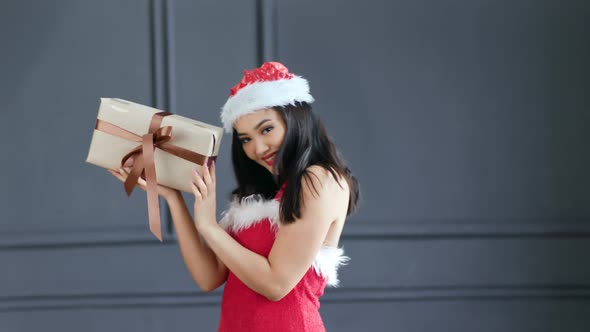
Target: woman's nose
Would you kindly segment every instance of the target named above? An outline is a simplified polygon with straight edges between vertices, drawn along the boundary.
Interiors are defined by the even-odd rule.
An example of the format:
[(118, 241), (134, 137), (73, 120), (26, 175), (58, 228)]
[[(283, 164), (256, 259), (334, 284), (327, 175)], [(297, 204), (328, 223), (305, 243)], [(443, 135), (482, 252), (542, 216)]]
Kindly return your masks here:
[(264, 140), (259, 139), (255, 141), (256, 143), (256, 152), (258, 156), (264, 156), (267, 151), (268, 153), (268, 146), (264, 141)]

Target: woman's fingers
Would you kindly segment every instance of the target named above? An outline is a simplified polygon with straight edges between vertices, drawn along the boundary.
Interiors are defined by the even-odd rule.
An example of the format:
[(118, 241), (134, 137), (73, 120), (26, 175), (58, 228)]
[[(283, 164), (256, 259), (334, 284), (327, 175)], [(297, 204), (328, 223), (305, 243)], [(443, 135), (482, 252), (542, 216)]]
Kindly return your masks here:
[[(193, 188), (193, 192), (201, 198), (206, 197), (211, 188), (215, 188), (215, 165), (213, 161), (211, 168), (211, 173), (206, 166), (202, 168), (203, 170), (203, 176), (199, 175), (197, 171), (194, 169), (191, 184), (191, 188)], [(120, 168), (116, 170), (108, 169), (109, 173), (110, 173), (118, 179), (123, 182), (125, 182), (129, 176), (129, 172), (123, 168)], [(147, 188), (146, 181), (140, 177), (137, 183), (140, 188), (144, 190)]]
[(112, 174), (114, 176), (121, 181), (123, 181), (123, 183), (125, 179), (122, 176), (119, 172), (109, 169), (108, 168), (108, 172)]
[(195, 197), (195, 199), (198, 203), (202, 198), (202, 196), (198, 188), (194, 183), (195, 182), (191, 182), (191, 188), (193, 193)]
[[(119, 171), (122, 177), (123, 177), (122, 181), (125, 182), (129, 174), (125, 169), (121, 168), (119, 168)], [(144, 190), (146, 190), (146, 181), (139, 177), (137, 183), (140, 188)]]
[(203, 197), (206, 197), (208, 192), (207, 183), (206, 185), (204, 181), (201, 177), (197, 172), (196, 170), (193, 170), (193, 179), (192, 183), (195, 184), (197, 188)]
[(140, 177), (138, 179), (138, 186), (139, 184), (142, 188), (146, 188), (147, 187), (147, 183), (146, 180), (145, 180)]
[(212, 177), (210, 171), (206, 164), (202, 166), (203, 172), (203, 179), (206, 185), (208, 186), (212, 186), (214, 185), (214, 181)]
[(203, 179), (206, 185), (211, 188), (215, 188), (216, 184), (215, 169), (215, 161), (213, 161), (210, 167), (207, 167), (206, 164), (202, 166), (203, 171)]
[(216, 183), (216, 164), (215, 160), (214, 160), (211, 165), (210, 171), (212, 180), (215, 185)]

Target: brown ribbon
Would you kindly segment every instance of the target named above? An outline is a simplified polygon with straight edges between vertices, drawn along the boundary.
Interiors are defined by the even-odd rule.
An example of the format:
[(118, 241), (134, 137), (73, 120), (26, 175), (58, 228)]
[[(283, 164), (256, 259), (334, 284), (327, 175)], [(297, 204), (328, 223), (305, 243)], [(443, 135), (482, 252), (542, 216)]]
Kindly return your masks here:
[[(121, 163), (121, 167), (131, 167), (131, 170), (124, 184), (125, 190), (129, 197), (141, 176), (145, 180), (147, 185), (147, 198), (149, 222), (150, 231), (162, 242), (161, 225), (156, 173), (154, 157), (154, 150), (158, 148), (171, 154), (199, 165), (207, 165), (208, 168), (217, 157), (211, 156), (205, 156), (195, 152), (173, 145), (168, 142), (172, 137), (172, 126), (166, 126), (160, 128), (163, 118), (173, 114), (168, 112), (158, 112), (153, 115), (147, 134), (140, 136), (108, 122), (97, 119), (95, 128), (100, 131), (132, 141), (140, 142), (142, 144), (133, 149), (122, 158)], [(214, 141), (213, 150), (215, 146), (215, 137), (213, 136)]]

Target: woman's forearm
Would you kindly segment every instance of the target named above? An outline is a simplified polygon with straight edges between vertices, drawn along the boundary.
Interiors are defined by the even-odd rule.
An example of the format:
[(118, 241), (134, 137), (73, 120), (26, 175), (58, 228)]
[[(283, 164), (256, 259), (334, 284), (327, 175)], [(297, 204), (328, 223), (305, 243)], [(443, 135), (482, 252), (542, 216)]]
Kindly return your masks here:
[(227, 269), (224, 264), (219, 261), (213, 251), (207, 245), (196, 229), (183, 197), (179, 192), (173, 196), (166, 199), (169, 206), (171, 215), (176, 231), (180, 249), (184, 262), (198, 286), (204, 291), (211, 291), (217, 288), (224, 283), (227, 277)]
[(233, 273), (246, 285), (251, 289), (259, 294), (264, 296), (273, 301), (277, 301), (285, 295), (285, 288), (278, 282), (278, 278), (274, 277), (273, 272), (267, 258), (256, 253), (242, 246), (236, 241), (218, 225), (213, 225), (202, 228), (203, 235), (207, 240), (211, 248), (216, 252), (218, 256)]

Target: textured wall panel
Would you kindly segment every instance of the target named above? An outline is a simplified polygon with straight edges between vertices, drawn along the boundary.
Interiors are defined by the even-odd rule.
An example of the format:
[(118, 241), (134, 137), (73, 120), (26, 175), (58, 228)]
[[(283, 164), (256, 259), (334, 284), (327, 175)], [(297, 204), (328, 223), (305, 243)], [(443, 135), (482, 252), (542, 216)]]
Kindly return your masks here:
[(1, 175), (0, 208), (3, 214), (0, 226), (1, 238), (63, 234), (68, 232), (89, 231), (101, 232), (107, 229), (143, 229), (146, 225), (145, 197), (138, 193), (128, 200), (119, 181), (103, 170), (85, 162), (98, 109), (100, 96), (117, 96), (146, 104), (151, 104), (151, 87), (149, 17), (149, 1), (102, 1), (60, 1), (56, 2), (16, 1), (1, 4), (0, 25), (4, 34), (11, 30), (11, 37), (3, 41), (3, 49), (0, 62), (9, 64), (2, 73), (2, 111), (5, 137), (13, 139), (14, 144), (5, 144)]
[[(552, 291), (584, 289), (590, 279), (590, 269), (576, 258), (578, 253), (590, 251), (590, 242), (584, 238), (576, 239), (565, 238), (511, 239), (476, 239), (392, 240), (382, 239), (364, 240), (346, 239), (341, 243), (352, 260), (340, 270), (342, 288), (328, 291), (354, 297), (364, 297), (363, 292), (373, 293), (383, 291), (387, 298), (395, 299), (415, 293), (416, 297), (428, 295), (464, 293), (471, 294), (502, 292), (512, 289), (526, 293), (527, 289)], [(200, 293), (183, 264), (176, 244), (141, 244), (131, 245), (22, 249), (0, 251), (0, 265), (8, 267), (0, 276), (0, 294), (9, 298), (3, 298), (5, 308), (16, 305), (18, 301), (39, 295), (50, 297), (44, 300), (60, 302), (59, 296), (74, 296), (71, 300), (75, 303), (79, 300), (75, 296), (81, 295), (90, 300), (105, 301), (99, 297), (117, 294), (124, 298), (144, 294), (155, 297), (189, 293)]]
[(587, 92), (590, 88), (590, 45), (587, 40), (589, 5), (583, 1), (562, 2), (553, 0), (508, 2), (504, 1), (321, 1), (304, 0), (296, 2), (278, 0), (278, 56), (295, 71), (308, 78), (316, 101), (315, 108), (324, 119), (335, 140), (362, 181), (364, 197), (363, 208), (355, 218), (369, 221), (456, 223), (510, 223), (522, 221), (564, 223), (587, 222), (590, 215), (590, 154), (583, 153), (590, 138)]

